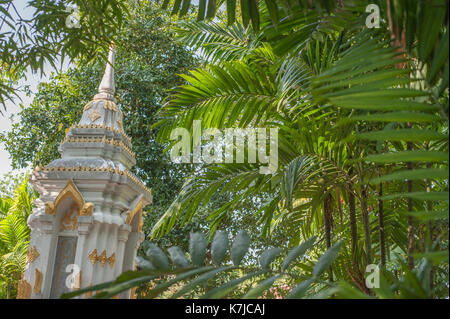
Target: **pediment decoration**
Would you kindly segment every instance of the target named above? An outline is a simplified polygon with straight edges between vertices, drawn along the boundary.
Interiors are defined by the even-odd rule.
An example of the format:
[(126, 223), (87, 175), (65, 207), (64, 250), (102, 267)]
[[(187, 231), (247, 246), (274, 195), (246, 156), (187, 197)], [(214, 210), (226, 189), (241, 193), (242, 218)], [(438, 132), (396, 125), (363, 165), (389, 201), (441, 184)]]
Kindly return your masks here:
[(94, 203), (85, 203), (83, 197), (74, 183), (72, 179), (71, 179), (58, 195), (54, 201), (45, 203), (45, 213), (48, 215), (55, 215), (57, 208), (61, 202), (65, 200), (67, 197), (71, 197), (75, 203), (78, 207), (77, 214), (79, 216), (91, 216), (93, 211)]

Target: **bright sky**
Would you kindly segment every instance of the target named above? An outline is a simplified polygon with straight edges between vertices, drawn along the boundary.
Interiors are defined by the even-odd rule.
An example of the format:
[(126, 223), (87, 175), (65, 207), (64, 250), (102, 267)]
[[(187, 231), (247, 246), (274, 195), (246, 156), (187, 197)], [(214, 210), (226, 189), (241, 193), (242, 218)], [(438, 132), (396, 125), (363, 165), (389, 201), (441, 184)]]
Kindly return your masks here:
[[(23, 92), (19, 92), (18, 94), (20, 98), (15, 99), (6, 103), (6, 112), (2, 109), (3, 115), (0, 114), (0, 132), (10, 131), (12, 125), (11, 116), (18, 113), (21, 104), (27, 107), (33, 101), (33, 96), (29, 97)], [(49, 76), (53, 70), (49, 67), (45, 67), (45, 74), (41, 78), (40, 73), (36, 74), (32, 74), (31, 71), (27, 72), (26, 79), (21, 80), (20, 86), (29, 85), (32, 92), (36, 92), (39, 82), (43, 82), (47, 81)], [(0, 176), (12, 170), (8, 151), (4, 150), (4, 145), (0, 141)], [(24, 18), (31, 18), (33, 14), (33, 9), (26, 6), (28, 1), (29, 0), (14, 0), (13, 2), (21, 16)], [(10, 9), (10, 13), (14, 16), (14, 11)], [(67, 65), (63, 66), (63, 70), (67, 70)], [(2, 28), (6, 29), (5, 24)], [(15, 121), (17, 121), (16, 117)]]

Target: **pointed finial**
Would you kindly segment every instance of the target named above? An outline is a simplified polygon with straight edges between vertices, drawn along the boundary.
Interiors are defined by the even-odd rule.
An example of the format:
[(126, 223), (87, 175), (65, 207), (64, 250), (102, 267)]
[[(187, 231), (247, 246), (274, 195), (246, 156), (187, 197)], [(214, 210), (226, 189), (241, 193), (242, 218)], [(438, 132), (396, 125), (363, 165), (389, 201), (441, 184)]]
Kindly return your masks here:
[(98, 93), (94, 98), (100, 98), (105, 99), (114, 100), (115, 87), (114, 78), (114, 68), (113, 68), (115, 60), (115, 47), (114, 43), (111, 43), (107, 62), (102, 80), (99, 86)]

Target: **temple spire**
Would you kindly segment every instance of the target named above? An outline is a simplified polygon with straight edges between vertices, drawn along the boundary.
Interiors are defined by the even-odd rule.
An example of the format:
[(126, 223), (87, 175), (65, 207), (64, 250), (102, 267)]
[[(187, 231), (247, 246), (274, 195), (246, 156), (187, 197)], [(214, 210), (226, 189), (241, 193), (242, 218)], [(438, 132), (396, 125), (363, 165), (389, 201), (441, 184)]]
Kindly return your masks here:
[(105, 99), (114, 100), (115, 87), (114, 78), (114, 73), (115, 51), (115, 46), (113, 42), (110, 47), (107, 64), (106, 65), (104, 74), (101, 82), (98, 89), (98, 94), (93, 98), (98, 99), (98, 98)]
[[(94, 98), (84, 106), (80, 121), (69, 129), (58, 149), (61, 155), (46, 166), (36, 168), (30, 178), (36, 189), (40, 194), (27, 221), (31, 231), (27, 265), (19, 287), (18, 297), (38, 299), (59, 298), (64, 293), (114, 280), (123, 272), (135, 269), (137, 249), (146, 236), (142, 233), (143, 217), (143, 208), (152, 202), (152, 193), (137, 176), (132, 173), (132, 168), (136, 163), (135, 155), (132, 150), (131, 140), (123, 130), (123, 115), (114, 98), (115, 89), (114, 80), (114, 47), (112, 45), (102, 81)], [(78, 269), (72, 285), (69, 285), (65, 271), (69, 265), (76, 265)], [(130, 298), (132, 294), (130, 290), (119, 293), (118, 298)], [(88, 297), (84, 293), (81, 298)]]

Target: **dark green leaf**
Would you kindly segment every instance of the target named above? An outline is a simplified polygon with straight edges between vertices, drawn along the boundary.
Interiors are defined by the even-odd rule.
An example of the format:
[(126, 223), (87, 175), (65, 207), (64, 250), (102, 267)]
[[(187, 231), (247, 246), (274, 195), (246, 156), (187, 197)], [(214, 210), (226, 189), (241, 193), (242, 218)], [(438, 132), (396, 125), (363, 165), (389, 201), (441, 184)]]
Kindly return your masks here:
[(376, 141), (376, 140), (397, 141), (403, 141), (418, 142), (435, 140), (439, 140), (447, 138), (447, 136), (441, 133), (434, 131), (430, 130), (412, 129), (389, 129), (380, 131), (356, 134), (356, 137), (367, 140), (371, 140)]
[(190, 233), (189, 251), (191, 258), (192, 261), (195, 265), (200, 266), (204, 264), (205, 257), (206, 253), (207, 243), (202, 233), (198, 232)]
[(178, 298), (192, 290), (197, 286), (211, 279), (220, 273), (233, 269), (235, 267), (229, 266), (225, 267), (223, 267), (215, 269), (201, 275), (195, 279), (191, 281), (182, 287), (181, 289), (171, 296), (171, 298)]
[(217, 231), (211, 245), (211, 250), (212, 258), (214, 263), (219, 266), (223, 261), (226, 255), (227, 249), (228, 251), (229, 243), (228, 238), (226, 233), (222, 231)]
[(365, 158), (367, 161), (371, 161), (377, 163), (387, 163), (410, 162), (443, 162), (449, 160), (449, 152), (430, 151), (420, 150), (415, 151), (406, 151), (387, 153), (382, 154), (370, 155)]
[(339, 253), (339, 251), (343, 244), (343, 241), (340, 241), (328, 249), (318, 260), (313, 270), (313, 276), (317, 278), (319, 276), (328, 269), (337, 257)]
[(169, 261), (167, 257), (163, 251), (156, 245), (152, 243), (149, 243), (146, 248), (146, 254), (149, 258), (153, 265), (158, 269), (169, 269), (170, 267)]
[(304, 295), (310, 286), (314, 281), (315, 280), (311, 278), (304, 281), (299, 284), (294, 288), (292, 290), (286, 297), (286, 299), (298, 299), (304, 296)]
[(180, 267), (188, 267), (191, 265), (190, 264), (184, 253), (181, 248), (177, 246), (173, 246), (168, 249), (168, 251), (172, 260), (172, 262), (176, 265)]
[(264, 273), (263, 271), (259, 271), (257, 272), (251, 273), (243, 277), (231, 280), (223, 285), (212, 289), (200, 298), (203, 299), (217, 299), (221, 298), (227, 294), (237, 286), (242, 283), (256, 276), (260, 275)]
[(273, 247), (275, 248), (270, 248), (265, 250), (261, 255), (259, 259), (259, 261), (260, 265), (263, 270), (269, 270), (270, 263), (272, 263), (275, 258), (282, 252), (282, 249), (281, 248)]
[(214, 18), (214, 17), (216, 14), (216, 9), (217, 11), (216, 4), (216, 0), (208, 0), (207, 13), (206, 18), (209, 19)]
[(281, 277), (281, 275), (276, 275), (278, 276), (273, 276), (265, 280), (260, 283), (255, 287), (249, 290), (242, 298), (243, 299), (255, 299), (260, 296), (263, 292), (271, 287), (277, 279)]
[(245, 28), (247, 28), (248, 25), (250, 20), (250, 3), (248, 3), (252, 0), (240, 0), (241, 6), (241, 10), (242, 22)]
[(227, 2), (227, 9), (228, 25), (232, 25), (235, 21), (236, 19), (235, 15), (236, 11), (236, 1), (238, 0), (226, 0)]
[(313, 246), (317, 236), (313, 236), (303, 243), (298, 246), (291, 249), (287, 255), (283, 263), (282, 267), (282, 271), (286, 270), (292, 262), (293, 262), (301, 256), (303, 256), (307, 250), (311, 248)]
[(258, 32), (260, 27), (260, 23), (259, 12), (258, 4), (259, 0), (250, 0), (249, 3), (250, 12), (250, 16), (252, 24), (253, 30), (256, 32)]
[(400, 180), (410, 180), (433, 179), (444, 179), (449, 177), (449, 169), (441, 169), (437, 168), (435, 169), (431, 168), (427, 169), (428, 168), (424, 169), (404, 170), (394, 172), (390, 174), (387, 174), (377, 178), (371, 179), (370, 182), (372, 184), (389, 181)]
[(273, 24), (276, 25), (278, 24), (279, 17), (278, 16), (278, 8), (275, 0), (265, 0), (266, 6), (267, 8)]
[(232, 245), (231, 250), (231, 258), (235, 266), (239, 265), (243, 258), (247, 252), (250, 246), (250, 238), (246, 231), (241, 230), (236, 237)]

